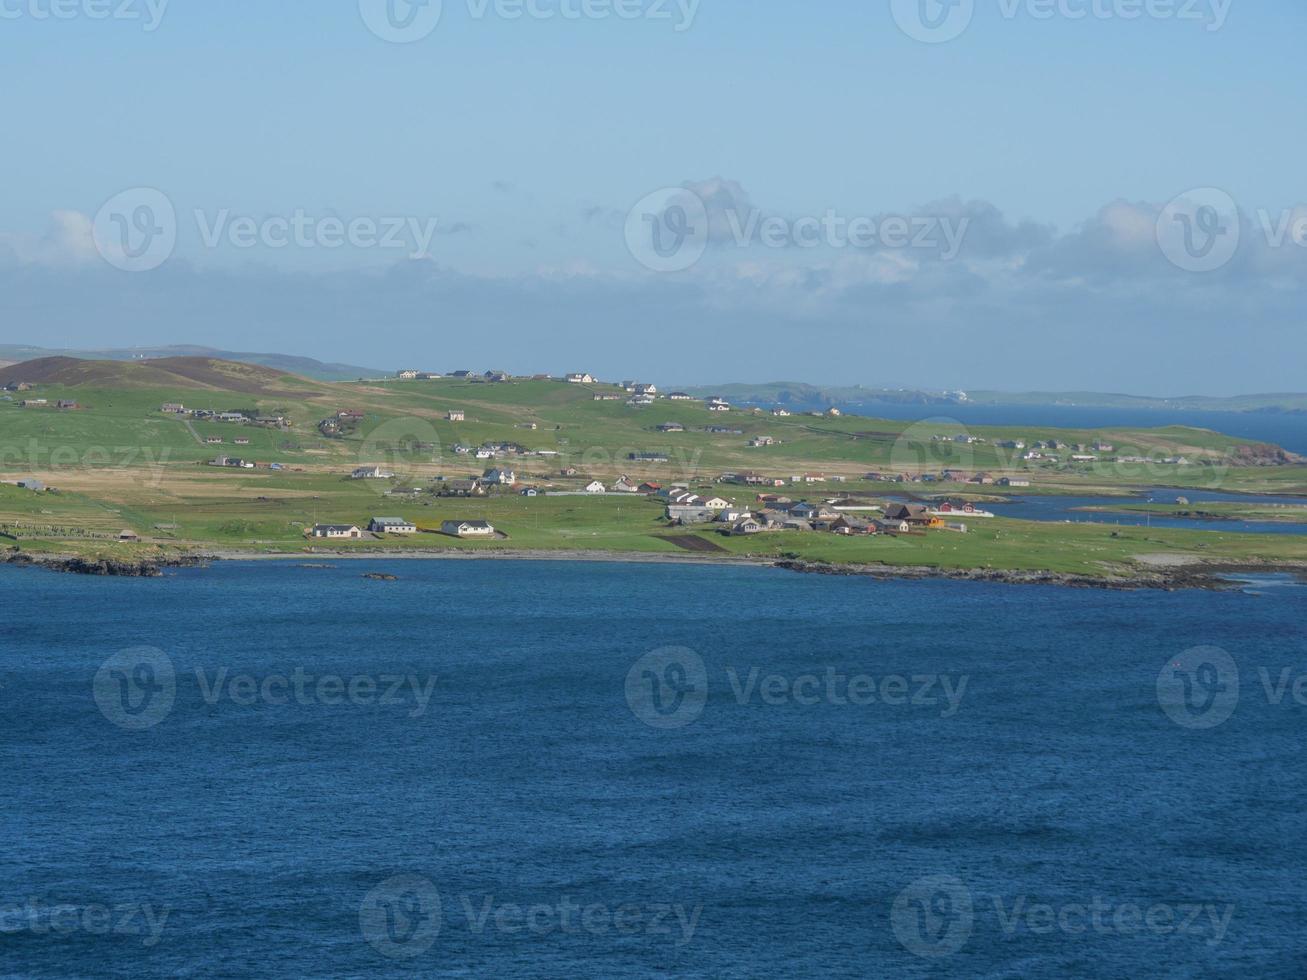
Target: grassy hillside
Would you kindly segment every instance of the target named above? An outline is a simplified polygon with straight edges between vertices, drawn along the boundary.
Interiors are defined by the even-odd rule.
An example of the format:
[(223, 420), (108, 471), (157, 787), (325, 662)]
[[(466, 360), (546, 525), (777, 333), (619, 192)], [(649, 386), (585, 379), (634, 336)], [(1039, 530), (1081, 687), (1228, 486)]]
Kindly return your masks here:
[[(519, 481), (573, 492), (591, 478), (681, 481), (749, 505), (759, 489), (720, 482), (726, 471), (756, 471), (781, 479), (814, 474), (785, 492), (815, 500), (846, 493), (884, 495), (897, 485), (866, 481), (867, 472), (918, 473), (953, 468), (1029, 479), (1031, 488), (912, 483), (908, 492), (990, 497), (1008, 493), (1109, 493), (1151, 484), (1307, 494), (1307, 468), (1297, 465), (1242, 465), (1253, 459), (1243, 441), (1205, 430), (1186, 428), (1092, 431), (1017, 428), (961, 430), (957, 424), (739, 411), (712, 414), (703, 403), (660, 400), (648, 408), (629, 407), (624, 400), (594, 400), (620, 389), (545, 381), (498, 383), (454, 379), (336, 383), (316, 381), (257, 366), (196, 357), (107, 363), (54, 357), (0, 369), (0, 385), (27, 382), (33, 390), (6, 392), (0, 404), (0, 479), (38, 478), (59, 491), (46, 494), (0, 485), (0, 522), (24, 549), (114, 550), (118, 531), (131, 527), (148, 539), (143, 548), (302, 549), (304, 527), (315, 522), (364, 523), (373, 515), (402, 516), (433, 530), (445, 519), (490, 519), (508, 539), (474, 544), (426, 533), (405, 541), (368, 541), (355, 548), (606, 550), (676, 554), (696, 535), (727, 552), (851, 561), (1088, 571), (1118, 569), (1138, 553), (1307, 559), (1307, 541), (1210, 532), (1133, 531), (996, 520), (970, 534), (848, 540), (825, 534), (778, 533), (740, 540), (668, 528), (660, 503), (640, 497), (498, 496), (470, 501), (423, 494), (411, 498), (386, 495), (403, 486), (433, 487), (438, 479), (477, 476), (493, 464), (516, 470)], [(999, 442), (1049, 440), (1067, 443), (1111, 442), (1116, 456), (1185, 457), (1185, 465), (1112, 462), (1026, 461)], [(286, 417), (287, 426), (263, 428), (161, 413), (165, 401), (202, 409)], [(519, 444), (529, 454), (484, 461), (454, 450), (491, 443)], [(394, 480), (350, 481), (349, 471), (363, 463), (378, 463), (398, 474)], [(323, 435), (318, 423), (346, 409), (362, 416), (337, 436)], [(252, 471), (203, 465), (218, 455), (238, 456), (261, 464)], [(631, 453), (663, 453), (667, 462), (632, 462)], [(46, 407), (20, 407), (29, 398), (47, 399)], [(75, 410), (54, 408), (60, 398), (77, 402)], [(679, 423), (686, 431), (660, 432), (664, 423)], [(775, 444), (751, 448), (755, 437), (771, 438)], [(465, 422), (447, 421), (451, 411), (465, 412)], [(955, 442), (964, 433), (981, 442)]]

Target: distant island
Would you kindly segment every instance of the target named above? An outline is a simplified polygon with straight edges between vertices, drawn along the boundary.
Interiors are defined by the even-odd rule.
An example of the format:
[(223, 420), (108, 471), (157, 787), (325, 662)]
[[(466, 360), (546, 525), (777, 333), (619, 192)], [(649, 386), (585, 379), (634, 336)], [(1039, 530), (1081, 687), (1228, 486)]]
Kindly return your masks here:
[[(833, 407), (798, 410), (773, 386), (680, 390), (642, 379), (597, 379), (592, 373), (514, 375), (500, 370), (402, 370), (359, 380), (326, 380), (265, 364), (203, 356), (90, 359), (59, 356), (18, 360), (0, 370), (0, 552), (5, 559), (104, 574), (138, 574), (215, 557), (561, 557), (661, 561), (757, 562), (804, 571), (1129, 587), (1210, 584), (1222, 570), (1307, 568), (1307, 482), (1307, 460), (1278, 446), (1193, 427), (1062, 429), (1040, 425), (972, 426), (933, 417), (921, 422), (864, 417)], [(1231, 498), (1199, 507), (1188, 502), (1216, 492)], [(1180, 492), (1154, 504), (1159, 487)], [(762, 405), (740, 398), (773, 395)]]

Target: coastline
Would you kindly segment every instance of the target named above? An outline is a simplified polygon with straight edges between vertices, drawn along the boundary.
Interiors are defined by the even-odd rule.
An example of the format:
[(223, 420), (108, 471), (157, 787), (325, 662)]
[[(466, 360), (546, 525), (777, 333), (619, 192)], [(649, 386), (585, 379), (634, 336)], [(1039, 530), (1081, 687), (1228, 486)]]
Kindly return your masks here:
[(1174, 564), (1154, 560), (1151, 571), (1138, 570), (1131, 574), (1096, 576), (1036, 569), (950, 568), (926, 565), (838, 564), (798, 559), (779, 559), (719, 554), (682, 554), (611, 552), (595, 550), (399, 551), (366, 553), (318, 551), (274, 553), (223, 549), (210, 552), (130, 560), (62, 555), (35, 555), (19, 552), (0, 553), (0, 563), (63, 573), (111, 577), (162, 578), (166, 569), (204, 568), (215, 562), (280, 562), (302, 567), (319, 567), (327, 563), (395, 561), (567, 561), (639, 564), (737, 566), (779, 569), (796, 573), (846, 577), (864, 577), (882, 581), (950, 581), (1016, 585), (1039, 585), (1114, 591), (1177, 591), (1191, 589), (1222, 591), (1238, 587), (1225, 577), (1240, 574), (1290, 574), (1307, 581), (1307, 563), (1208, 563), (1177, 556)]

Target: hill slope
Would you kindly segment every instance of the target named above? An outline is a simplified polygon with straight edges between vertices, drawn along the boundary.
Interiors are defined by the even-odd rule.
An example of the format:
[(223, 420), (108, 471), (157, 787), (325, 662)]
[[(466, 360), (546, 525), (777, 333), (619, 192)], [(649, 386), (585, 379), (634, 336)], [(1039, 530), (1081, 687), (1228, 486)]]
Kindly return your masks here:
[(89, 360), (137, 362), (151, 360), (195, 357), (240, 362), (259, 365), (317, 380), (353, 380), (363, 377), (377, 377), (391, 372), (341, 363), (322, 362), (313, 358), (275, 353), (236, 352), (195, 345), (178, 345), (140, 348), (74, 349), (66, 350), (17, 345), (0, 345), (0, 365), (61, 356)]
[(23, 362), (0, 369), (0, 386), (21, 382), (36, 385), (53, 385), (71, 388), (86, 386), (102, 387), (177, 388), (237, 392), (275, 397), (299, 394), (323, 387), (319, 383), (263, 366), (204, 357), (163, 358), (149, 361), (98, 361), (56, 356)]

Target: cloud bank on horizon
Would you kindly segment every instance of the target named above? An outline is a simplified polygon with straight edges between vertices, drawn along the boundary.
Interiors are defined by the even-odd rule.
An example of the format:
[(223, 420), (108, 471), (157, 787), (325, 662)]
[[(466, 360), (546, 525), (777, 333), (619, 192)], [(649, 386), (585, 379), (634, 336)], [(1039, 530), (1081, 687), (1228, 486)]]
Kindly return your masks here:
[[(739, 181), (716, 177), (674, 185), (650, 214), (592, 205), (573, 215), (588, 230), (577, 251), (610, 257), (494, 274), (470, 271), (432, 255), (428, 236), (421, 249), (381, 255), (372, 239), (331, 247), (328, 267), (288, 263), (254, 230), (245, 262), (214, 260), (213, 229), (219, 221), (177, 213), (170, 254), (144, 271), (124, 266), (116, 241), (142, 217), (128, 212), (110, 226), (108, 247), (96, 234), (105, 216), (60, 210), (43, 236), (0, 232), (0, 301), (7, 340), (68, 347), (210, 342), (388, 364), (396, 360), (439, 369), (493, 365), (515, 371), (586, 369), (606, 375), (646, 375), (684, 384), (791, 378), (827, 383), (1060, 390), (1109, 387), (1149, 394), (1228, 394), (1303, 388), (1291, 355), (1267, 361), (1266, 349), (1304, 352), (1297, 334), (1307, 296), (1307, 207), (1215, 214), (1216, 224), (1203, 231), (1207, 204), (1112, 201), (1070, 231), (1006, 216), (990, 203), (952, 197), (906, 212), (848, 216), (829, 210), (799, 216), (757, 206)], [(666, 245), (677, 242), (672, 214), (685, 200), (696, 201), (688, 264)], [(632, 226), (651, 236), (662, 230), (671, 269), (629, 237)], [(440, 230), (450, 238), (493, 233), (494, 228), (459, 220)], [(197, 221), (197, 249), (183, 242), (188, 216)], [(305, 219), (307, 242), (323, 232)]]

